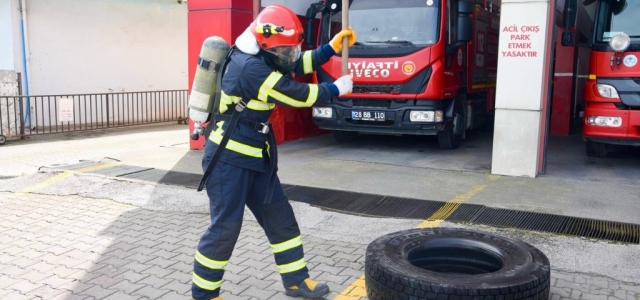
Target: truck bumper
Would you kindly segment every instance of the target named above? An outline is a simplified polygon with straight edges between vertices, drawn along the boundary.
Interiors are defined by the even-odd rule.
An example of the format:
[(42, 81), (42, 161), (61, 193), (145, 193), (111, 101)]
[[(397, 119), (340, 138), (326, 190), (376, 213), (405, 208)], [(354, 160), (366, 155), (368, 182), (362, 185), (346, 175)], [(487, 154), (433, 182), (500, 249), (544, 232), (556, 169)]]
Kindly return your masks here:
[[(363, 133), (382, 134), (391, 134), (396, 135), (400, 134), (413, 135), (435, 135), (444, 128), (444, 122), (411, 122), (410, 117), (410, 111), (441, 111), (444, 120), (447, 120), (447, 105), (452, 102), (444, 100), (426, 101), (422, 101), (418, 106), (415, 100), (397, 101), (379, 100), (363, 100), (374, 105), (368, 106), (354, 106), (352, 100), (334, 100), (334, 103), (326, 105), (318, 105), (315, 107), (332, 108), (332, 118), (323, 118), (313, 117), (314, 122), (319, 128), (330, 130), (354, 131)], [(377, 112), (384, 112), (384, 120), (359, 120), (353, 119), (352, 111), (363, 112), (368, 112), (373, 114)], [(389, 104), (384, 107), (380, 105), (384, 103)]]
[[(620, 109), (612, 103), (589, 103), (585, 110), (583, 133), (583, 138), (586, 140), (610, 144), (640, 146), (640, 110), (633, 110), (628, 108), (624, 109)], [(600, 126), (589, 124), (588, 119), (594, 116), (617, 117), (622, 120), (621, 126), (617, 127)]]

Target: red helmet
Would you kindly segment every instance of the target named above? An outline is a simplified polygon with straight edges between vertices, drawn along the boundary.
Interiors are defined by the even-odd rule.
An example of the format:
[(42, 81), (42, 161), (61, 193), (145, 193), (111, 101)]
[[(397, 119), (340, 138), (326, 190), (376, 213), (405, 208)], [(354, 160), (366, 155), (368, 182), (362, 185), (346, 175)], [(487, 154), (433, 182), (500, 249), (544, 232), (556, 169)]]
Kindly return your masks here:
[(301, 53), (301, 45), (304, 38), (304, 32), (303, 27), (297, 15), (286, 6), (275, 4), (264, 8), (250, 26), (249, 28), (255, 37), (258, 45), (264, 50), (272, 54), (276, 57), (276, 64), (284, 66), (289, 65), (296, 62), (299, 58)]

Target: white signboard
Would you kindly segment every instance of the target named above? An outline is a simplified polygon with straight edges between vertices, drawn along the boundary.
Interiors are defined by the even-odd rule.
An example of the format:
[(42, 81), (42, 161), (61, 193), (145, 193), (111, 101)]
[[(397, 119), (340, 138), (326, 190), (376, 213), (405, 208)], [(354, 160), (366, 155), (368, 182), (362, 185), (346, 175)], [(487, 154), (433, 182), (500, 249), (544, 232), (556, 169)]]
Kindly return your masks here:
[(549, 7), (548, 3), (542, 2), (523, 3), (519, 2), (503, 2), (500, 24), (500, 36), (498, 54), (498, 82), (496, 94), (496, 107), (506, 109), (541, 110), (541, 95), (544, 73), (550, 66), (545, 66), (545, 40), (547, 32), (547, 21), (545, 17)]
[(74, 118), (74, 110), (73, 99), (69, 98), (60, 98), (57, 103), (58, 107), (58, 122), (73, 122)]

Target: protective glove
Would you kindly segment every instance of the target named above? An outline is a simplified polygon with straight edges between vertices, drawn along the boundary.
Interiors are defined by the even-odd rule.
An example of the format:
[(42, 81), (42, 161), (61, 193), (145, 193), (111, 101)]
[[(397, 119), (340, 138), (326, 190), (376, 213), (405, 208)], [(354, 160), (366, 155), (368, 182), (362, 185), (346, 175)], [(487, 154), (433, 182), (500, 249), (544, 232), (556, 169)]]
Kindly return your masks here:
[(337, 88), (339, 92), (338, 96), (342, 96), (351, 93), (353, 88), (353, 82), (352, 75), (345, 75), (335, 80), (334, 84)]
[(343, 49), (343, 39), (344, 37), (348, 37), (348, 41), (349, 47), (353, 46), (356, 42), (357, 37), (355, 32), (350, 26), (349, 29), (343, 30), (336, 34), (333, 39), (329, 42), (330, 45), (336, 53), (340, 53)]

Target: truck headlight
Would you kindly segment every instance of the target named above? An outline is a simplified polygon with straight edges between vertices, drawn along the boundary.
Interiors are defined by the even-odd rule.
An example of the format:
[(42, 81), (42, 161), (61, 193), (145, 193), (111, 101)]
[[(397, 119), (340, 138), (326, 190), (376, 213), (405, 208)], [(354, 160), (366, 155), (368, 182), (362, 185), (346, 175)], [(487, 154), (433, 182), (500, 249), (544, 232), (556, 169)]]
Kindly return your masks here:
[(619, 96), (617, 91), (613, 86), (605, 84), (597, 84), (597, 89), (600, 96), (608, 98), (614, 98), (619, 99)]
[(312, 116), (318, 118), (333, 118), (333, 112), (332, 108), (322, 107), (313, 107), (312, 112)]
[(410, 114), (410, 121), (413, 122), (442, 122), (443, 118), (443, 112), (439, 110), (440, 111), (411, 111)]
[(619, 33), (611, 38), (609, 42), (610, 47), (615, 51), (618, 52), (622, 52), (626, 51), (629, 47), (631, 42), (630, 38), (627, 34), (623, 33)]
[(622, 118), (620, 117), (595, 116), (594, 116), (589, 116), (587, 119), (587, 123), (590, 125), (596, 126), (617, 127), (623, 126), (622, 125)]

